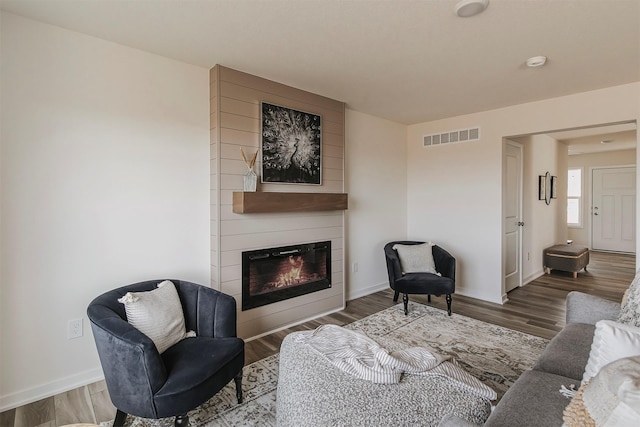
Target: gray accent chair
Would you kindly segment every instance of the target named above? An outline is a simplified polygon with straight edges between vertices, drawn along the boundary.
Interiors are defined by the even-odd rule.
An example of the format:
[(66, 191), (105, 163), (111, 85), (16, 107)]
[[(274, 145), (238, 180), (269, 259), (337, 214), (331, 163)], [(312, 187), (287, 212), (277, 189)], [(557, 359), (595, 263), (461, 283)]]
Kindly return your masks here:
[(140, 292), (154, 290), (162, 280), (152, 280), (121, 287), (98, 296), (89, 305), (87, 311), (110, 397), (117, 410), (114, 426), (123, 426), (127, 414), (154, 419), (176, 416), (175, 426), (189, 426), (187, 413), (208, 400), (233, 379), (236, 385), (238, 403), (242, 403), (242, 369), (244, 365), (244, 341), (236, 336), (236, 303), (234, 298), (211, 288), (185, 281), (169, 279), (175, 284), (182, 305), (187, 331), (195, 331), (197, 336), (180, 341), (160, 354), (152, 340), (127, 322), (124, 305), (117, 301), (128, 292)]
[(403, 274), (399, 257), (397, 251), (392, 248), (395, 244), (408, 245), (414, 245), (426, 243), (419, 241), (394, 241), (384, 245), (384, 250), (386, 261), (390, 287), (395, 291), (393, 301), (397, 302), (400, 293), (403, 294), (404, 311), (406, 316), (408, 313), (408, 294), (428, 294), (428, 302), (431, 302), (431, 295), (441, 296), (443, 293), (446, 297), (448, 315), (451, 316), (452, 295), (455, 291), (455, 281), (456, 261), (454, 257), (442, 248), (436, 245), (432, 246), (432, 252), (436, 269), (442, 276), (430, 273), (409, 273)]

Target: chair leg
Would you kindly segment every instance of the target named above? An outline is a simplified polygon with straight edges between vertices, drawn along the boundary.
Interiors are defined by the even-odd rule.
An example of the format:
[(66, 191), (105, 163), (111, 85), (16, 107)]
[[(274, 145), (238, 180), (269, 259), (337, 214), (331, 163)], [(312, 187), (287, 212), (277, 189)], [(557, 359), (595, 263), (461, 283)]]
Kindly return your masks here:
[(395, 291), (393, 299), (393, 302), (397, 302), (398, 300), (399, 295), (399, 291)]
[(431, 303), (431, 296), (429, 293), (427, 299), (428, 297), (428, 303)]
[(123, 427), (127, 416), (127, 414), (117, 409), (116, 415), (114, 420), (113, 427)]
[(243, 402), (242, 383), (242, 378), (243, 374), (241, 369), (239, 373), (234, 377), (235, 384), (236, 386), (236, 393), (238, 404), (240, 404)]
[(451, 316), (452, 310), (451, 312), (452, 298), (451, 294), (447, 294), (446, 297), (447, 307), (448, 315)]
[(185, 415), (180, 415), (176, 416), (175, 421), (174, 423), (175, 427), (189, 427), (189, 418), (187, 414), (183, 414)]
[(409, 297), (408, 299), (408, 294), (404, 293), (403, 295), (404, 313), (406, 315), (408, 315), (408, 303)]

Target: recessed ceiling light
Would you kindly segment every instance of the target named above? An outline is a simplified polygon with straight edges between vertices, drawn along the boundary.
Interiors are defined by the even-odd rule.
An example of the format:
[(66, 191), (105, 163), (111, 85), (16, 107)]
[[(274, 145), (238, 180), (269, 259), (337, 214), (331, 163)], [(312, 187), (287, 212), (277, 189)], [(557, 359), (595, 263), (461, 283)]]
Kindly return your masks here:
[(474, 16), (484, 11), (488, 6), (490, 0), (462, 0), (456, 4), (455, 9), (457, 16), (462, 17), (469, 17)]
[(532, 68), (539, 67), (545, 65), (546, 61), (547, 61), (547, 57), (543, 56), (535, 56), (528, 59), (527, 58), (526, 64), (527, 66)]

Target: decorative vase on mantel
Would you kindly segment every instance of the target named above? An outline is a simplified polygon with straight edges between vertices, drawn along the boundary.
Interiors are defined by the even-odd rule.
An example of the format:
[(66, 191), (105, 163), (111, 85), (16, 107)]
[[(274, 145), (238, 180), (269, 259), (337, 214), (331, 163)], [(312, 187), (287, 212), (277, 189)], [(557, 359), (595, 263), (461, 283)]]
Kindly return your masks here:
[(247, 192), (255, 192), (257, 187), (257, 174), (251, 169), (249, 169), (247, 173), (244, 176), (244, 191)]
[(253, 169), (257, 156), (258, 152), (257, 150), (249, 161), (246, 156), (241, 146), (240, 148), (241, 154), (244, 162), (248, 169), (247, 173), (244, 176), (244, 192), (255, 192), (257, 187), (257, 176)]

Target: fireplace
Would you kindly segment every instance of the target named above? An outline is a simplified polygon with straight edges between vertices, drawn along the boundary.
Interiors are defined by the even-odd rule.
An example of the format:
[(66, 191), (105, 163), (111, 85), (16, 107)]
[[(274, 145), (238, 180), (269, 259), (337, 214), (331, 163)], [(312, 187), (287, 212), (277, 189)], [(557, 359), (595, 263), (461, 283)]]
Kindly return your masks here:
[(248, 251), (242, 252), (242, 311), (247, 310), (329, 288), (331, 287), (331, 241), (320, 242)]

